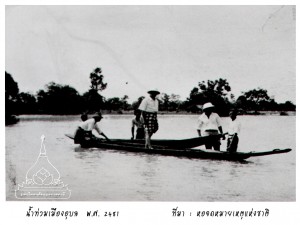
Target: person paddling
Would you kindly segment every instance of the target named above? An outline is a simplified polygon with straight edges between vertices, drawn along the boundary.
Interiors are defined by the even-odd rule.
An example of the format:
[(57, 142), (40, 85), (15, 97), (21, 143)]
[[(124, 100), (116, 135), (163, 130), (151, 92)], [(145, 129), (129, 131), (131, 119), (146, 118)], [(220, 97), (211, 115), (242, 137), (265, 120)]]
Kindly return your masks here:
[(227, 143), (227, 151), (230, 152), (236, 152), (238, 147), (239, 138), (238, 135), (240, 132), (241, 128), (241, 124), (239, 120), (237, 119), (238, 111), (236, 110), (234, 110), (230, 112), (230, 116), (231, 120), (229, 124), (228, 136)]
[[(220, 134), (218, 133), (223, 134), (223, 130), (221, 124), (221, 119), (218, 114), (214, 112), (214, 108), (215, 108), (213, 104), (209, 102), (208, 102), (203, 105), (202, 111), (203, 109), (203, 113), (199, 116), (198, 121), (198, 126), (197, 131), (199, 136), (210, 136)], [(220, 146), (221, 144), (219, 140), (212, 142), (207, 142), (205, 145), (206, 149), (210, 149), (214, 148), (214, 150), (220, 151)], [(225, 139), (225, 136), (223, 136), (222, 139)]]
[(157, 115), (159, 108), (159, 103), (156, 97), (161, 93), (157, 90), (150, 90), (149, 92), (148, 90), (149, 97), (144, 98), (139, 107), (139, 110), (143, 111), (142, 112), (142, 116), (144, 121), (145, 137), (145, 148), (147, 148), (152, 149), (151, 142), (151, 138), (154, 133), (157, 132), (158, 128), (159, 128), (158, 124)]
[(103, 118), (101, 113), (96, 113), (93, 117), (82, 122), (78, 127), (75, 134), (74, 142), (82, 144), (82, 142), (91, 141), (95, 140), (96, 138), (92, 133), (93, 130), (96, 130), (97, 133), (102, 136), (107, 140), (109, 140), (109, 138), (103, 133), (99, 127), (98, 122), (100, 122), (102, 118)]

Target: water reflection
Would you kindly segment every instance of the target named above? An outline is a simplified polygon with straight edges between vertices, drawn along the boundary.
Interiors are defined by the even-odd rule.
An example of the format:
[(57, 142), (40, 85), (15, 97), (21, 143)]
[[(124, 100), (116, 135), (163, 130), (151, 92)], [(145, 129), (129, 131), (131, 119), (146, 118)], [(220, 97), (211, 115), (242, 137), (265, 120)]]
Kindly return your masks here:
[(157, 172), (156, 170), (157, 166), (156, 164), (158, 160), (158, 157), (153, 155), (146, 155), (142, 157), (145, 159), (145, 164), (143, 166), (143, 170), (141, 170), (141, 176), (144, 177), (147, 182), (152, 180), (150, 179), (154, 177), (155, 177)]
[(77, 152), (85, 152), (88, 150), (86, 149), (85, 149), (79, 146), (78, 146), (74, 148), (74, 151)]
[(94, 159), (98, 158), (101, 159), (102, 157), (102, 152), (103, 150), (96, 148), (87, 148), (75, 147), (74, 149), (75, 155), (76, 158), (83, 160), (90, 159)]

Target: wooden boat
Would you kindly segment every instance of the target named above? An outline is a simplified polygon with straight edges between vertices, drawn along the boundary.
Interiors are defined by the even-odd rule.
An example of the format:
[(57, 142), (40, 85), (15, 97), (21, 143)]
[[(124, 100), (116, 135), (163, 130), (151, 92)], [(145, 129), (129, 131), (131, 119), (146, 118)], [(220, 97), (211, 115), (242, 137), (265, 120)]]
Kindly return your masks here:
[[(155, 139), (151, 140), (151, 144), (155, 145), (160, 146), (168, 147), (173, 149), (192, 148), (197, 147), (203, 145), (208, 142), (218, 141), (221, 137), (221, 135), (213, 135), (215, 136), (198, 137), (186, 139)], [(124, 143), (133, 144), (144, 144), (146, 140), (141, 140), (121, 139), (111, 139), (110, 142), (113, 143), (121, 143), (126, 144)], [(92, 143), (87, 143), (89, 147), (98, 147), (99, 142), (94, 142)], [(74, 135), (66, 134), (66, 136), (72, 139), (74, 139)], [(106, 140), (101, 139), (100, 143), (101, 143)]]
[[(219, 160), (242, 161), (251, 157), (263, 156), (268, 155), (278, 154), (290, 152), (292, 149), (275, 149), (270, 151), (258, 152), (240, 152), (232, 153), (220, 151), (207, 150), (193, 149), (185, 148), (187, 149), (175, 149), (169, 148), (162, 146), (153, 145), (153, 149), (145, 149), (144, 144), (134, 143), (135, 144), (129, 143), (118, 143), (102, 141), (98, 140), (97, 148), (104, 150), (114, 150), (126, 152), (140, 153), (149, 154), (155, 154), (171, 156), (184, 157), (191, 158), (214, 159)], [(82, 147), (88, 147), (87, 145)]]

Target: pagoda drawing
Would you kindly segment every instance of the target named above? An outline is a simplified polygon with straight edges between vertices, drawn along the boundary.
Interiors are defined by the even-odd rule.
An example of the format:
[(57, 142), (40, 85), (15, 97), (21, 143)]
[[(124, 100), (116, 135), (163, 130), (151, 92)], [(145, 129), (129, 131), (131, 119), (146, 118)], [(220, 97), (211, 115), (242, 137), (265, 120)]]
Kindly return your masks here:
[(43, 134), (41, 137), (41, 145), (40, 152), (35, 163), (33, 165), (27, 172), (26, 177), (26, 181), (21, 184), (18, 184), (17, 189), (15, 193), (16, 198), (21, 199), (41, 199), (45, 200), (58, 199), (66, 199), (70, 198), (71, 194), (71, 190), (68, 189), (68, 185), (64, 185), (60, 178), (60, 174), (56, 168), (50, 162), (46, 153), (45, 141), (45, 137)]

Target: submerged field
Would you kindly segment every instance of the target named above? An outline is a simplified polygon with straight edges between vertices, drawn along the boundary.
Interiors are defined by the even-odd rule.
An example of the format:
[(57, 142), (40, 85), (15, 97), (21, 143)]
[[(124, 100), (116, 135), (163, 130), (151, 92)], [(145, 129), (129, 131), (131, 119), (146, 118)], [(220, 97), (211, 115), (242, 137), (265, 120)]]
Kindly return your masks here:
[[(21, 116), (18, 124), (6, 127), (6, 194), (7, 200), (16, 200), (14, 193), (17, 184), (22, 183), (25, 179), (27, 170), (33, 165), (39, 153), (40, 145), (40, 137), (43, 133), (46, 137), (46, 149), (50, 161), (60, 173), (61, 179), (73, 191), (69, 200), (110, 201), (295, 201), (296, 193), (295, 124), (296, 116), (276, 116), (240, 116), (242, 127), (240, 138), (239, 151), (263, 151), (278, 148), (293, 148), (292, 153), (254, 158), (250, 158), (246, 163), (181, 158), (165, 156), (128, 153), (95, 149), (83, 149), (73, 144), (64, 134), (73, 133), (79, 121), (79, 116)], [(196, 129), (197, 115), (159, 115), (159, 121), (160, 129), (152, 138), (180, 139), (197, 136)], [(101, 123), (101, 128), (109, 138), (131, 138), (131, 115), (105, 115)], [(226, 132), (228, 118), (222, 118), (224, 131)], [(222, 149), (225, 150), (226, 141), (222, 141)]]

